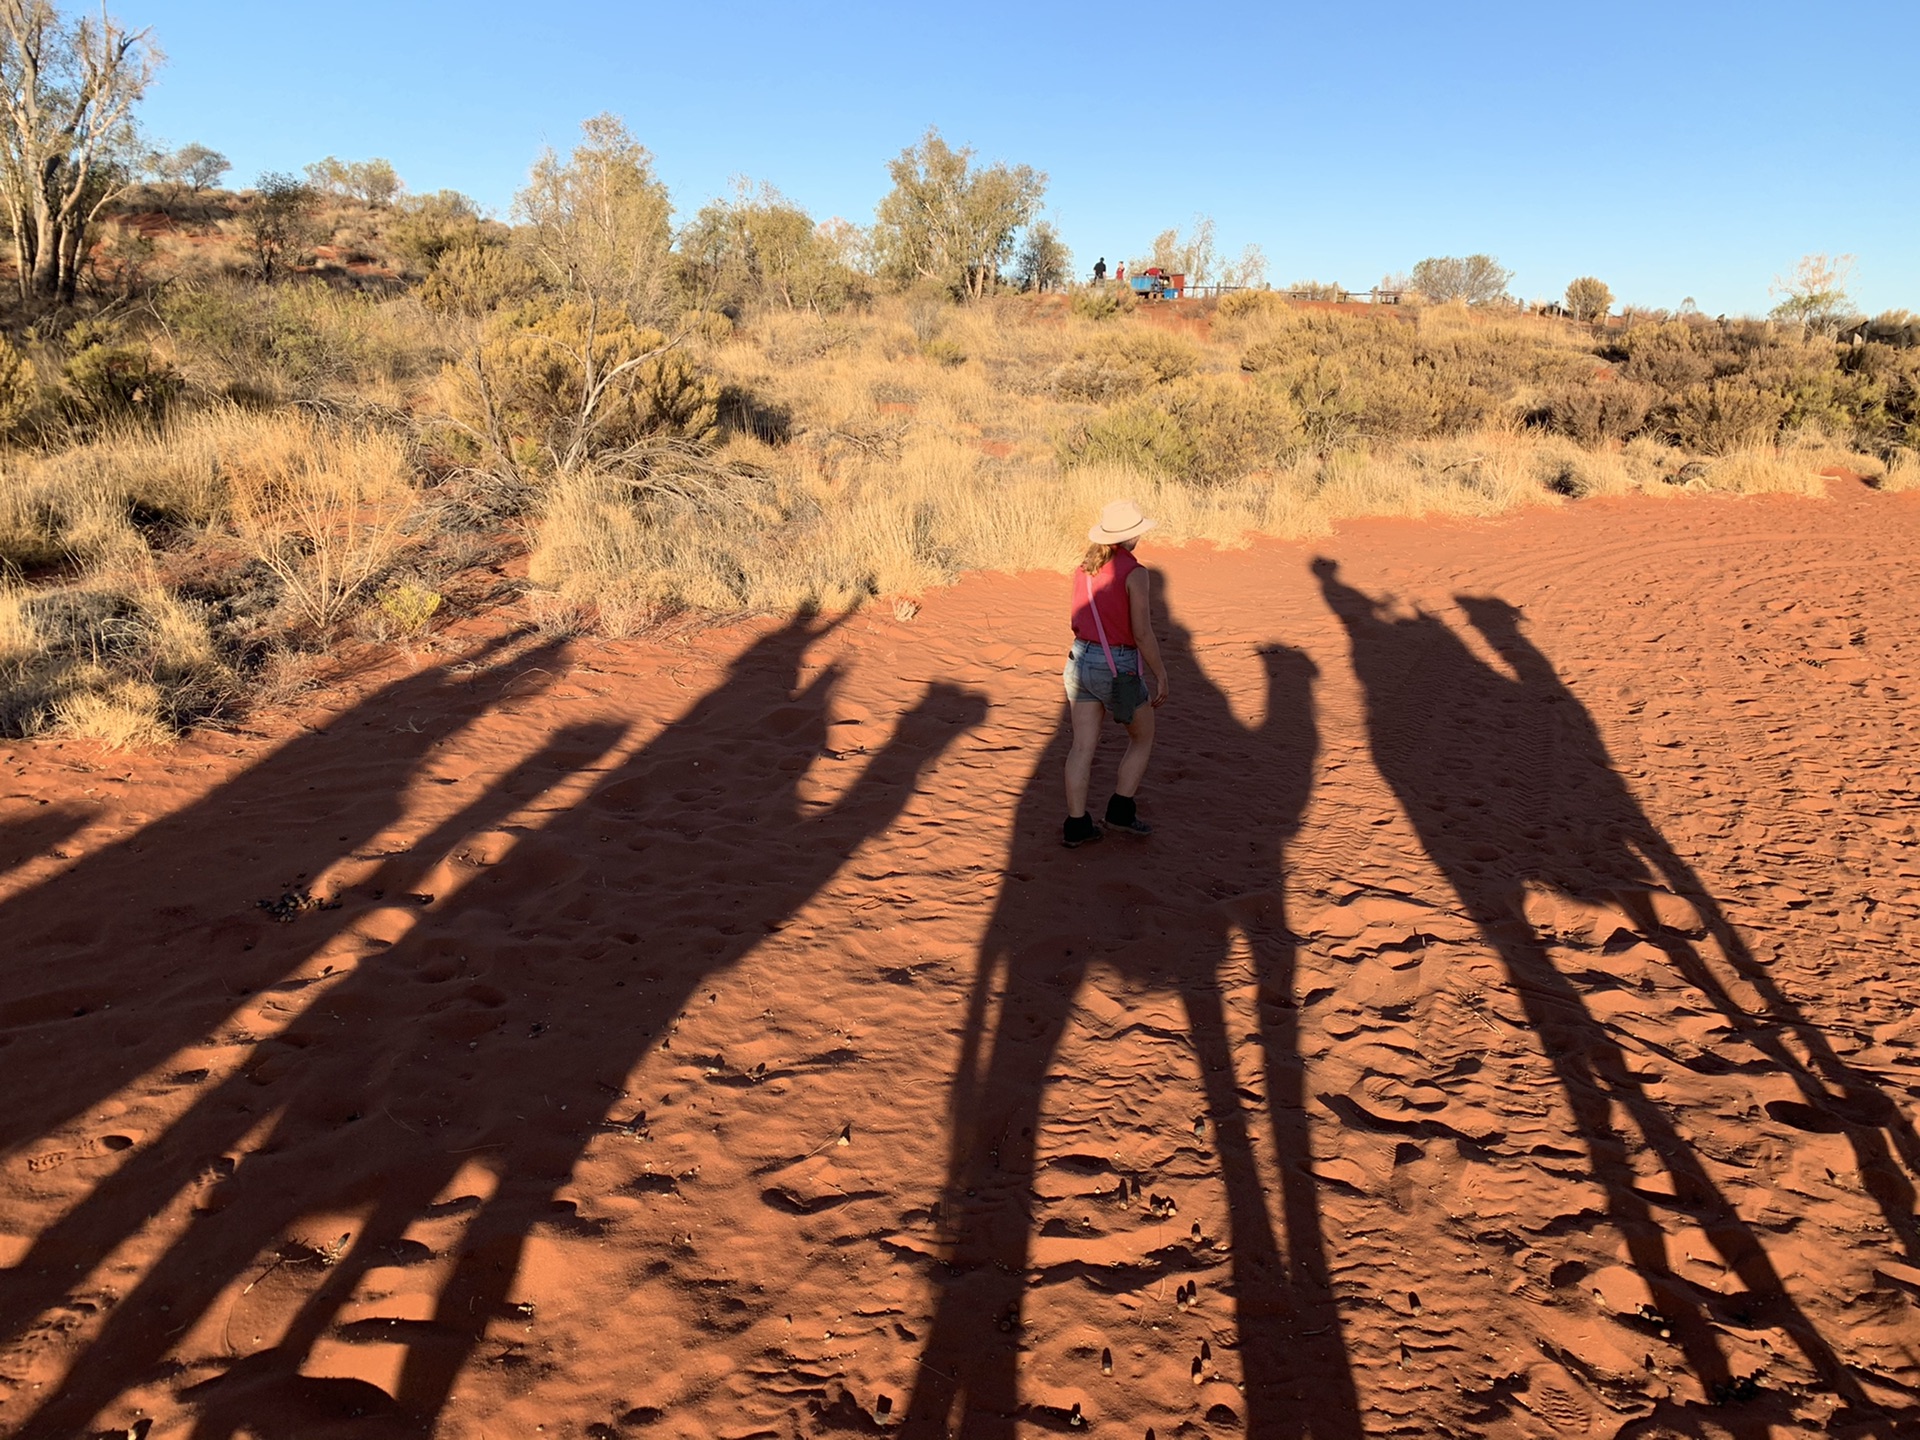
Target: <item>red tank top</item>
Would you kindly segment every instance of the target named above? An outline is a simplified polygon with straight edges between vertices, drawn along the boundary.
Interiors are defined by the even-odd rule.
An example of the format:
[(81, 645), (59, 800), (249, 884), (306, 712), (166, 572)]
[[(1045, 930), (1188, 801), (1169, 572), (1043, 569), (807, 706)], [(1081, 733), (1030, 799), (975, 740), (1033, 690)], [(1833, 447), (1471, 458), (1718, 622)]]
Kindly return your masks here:
[(1110, 645), (1136, 646), (1131, 617), (1131, 608), (1126, 586), (1127, 578), (1141, 565), (1130, 550), (1117, 547), (1109, 561), (1097, 574), (1089, 577), (1084, 570), (1076, 568), (1073, 579), (1071, 622), (1075, 637), (1098, 645), (1100, 638), (1088, 600), (1089, 587)]

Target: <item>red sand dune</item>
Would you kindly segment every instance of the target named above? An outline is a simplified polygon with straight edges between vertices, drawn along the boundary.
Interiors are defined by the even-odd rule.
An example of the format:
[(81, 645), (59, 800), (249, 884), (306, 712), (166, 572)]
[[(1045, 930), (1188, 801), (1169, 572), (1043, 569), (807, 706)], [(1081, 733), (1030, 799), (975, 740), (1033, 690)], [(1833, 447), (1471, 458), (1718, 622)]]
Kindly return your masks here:
[(489, 641), (459, 662), (394, 669), (286, 737), (201, 736), (162, 756), (116, 757), (71, 744), (0, 748), (0, 1127), (0, 1430), (23, 1437), (1026, 1435), (1083, 1429), (1114, 1436), (1915, 1435), (1920, 1418), (1914, 734), (1920, 501), (1837, 482), (1828, 501), (1590, 503), (1483, 525), (1354, 524), (1322, 547), (1142, 551), (1163, 569), (1175, 692), (1143, 804), (1154, 839), (1059, 850), (1061, 579), (978, 577), (928, 599), (918, 618), (754, 625), (669, 645)]

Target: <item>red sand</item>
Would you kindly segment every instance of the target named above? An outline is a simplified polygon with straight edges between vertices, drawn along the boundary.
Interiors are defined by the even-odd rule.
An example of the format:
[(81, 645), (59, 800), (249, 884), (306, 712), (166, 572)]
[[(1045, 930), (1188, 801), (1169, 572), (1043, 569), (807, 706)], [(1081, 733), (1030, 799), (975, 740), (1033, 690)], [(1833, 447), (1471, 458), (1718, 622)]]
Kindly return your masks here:
[(1154, 839), (1058, 849), (1060, 578), (973, 577), (919, 612), (711, 633), (690, 644), (498, 645), (467, 664), (396, 673), (289, 739), (200, 737), (165, 755), (116, 757), (71, 744), (0, 747), (0, 1078), (7, 1098), (0, 1245), (0, 1428), (19, 1436), (439, 1436), (1144, 1435), (1914, 1435), (1920, 1406), (1914, 783), (1920, 501), (1836, 483), (1829, 501), (1591, 503), (1484, 525), (1355, 524), (1321, 548), (1341, 565), (1316, 577), (1311, 546), (1144, 552), (1166, 571), (1175, 690), (1143, 804)]

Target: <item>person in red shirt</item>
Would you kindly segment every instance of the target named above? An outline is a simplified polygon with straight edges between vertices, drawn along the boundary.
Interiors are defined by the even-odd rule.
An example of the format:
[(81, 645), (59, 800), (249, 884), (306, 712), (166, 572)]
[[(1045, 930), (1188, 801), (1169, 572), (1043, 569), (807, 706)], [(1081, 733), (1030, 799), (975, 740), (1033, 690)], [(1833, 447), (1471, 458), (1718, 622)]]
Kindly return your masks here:
[[(1102, 830), (1086, 812), (1092, 765), (1104, 714), (1122, 716), (1129, 740), (1105, 814), (1106, 825), (1144, 838), (1152, 829), (1137, 813), (1136, 795), (1145, 773), (1154, 737), (1154, 711), (1168, 699), (1168, 679), (1152, 624), (1150, 574), (1132, 554), (1139, 537), (1156, 525), (1130, 500), (1108, 504), (1089, 534), (1090, 546), (1074, 573), (1071, 618), (1074, 640), (1062, 677), (1070, 707), (1072, 739), (1064, 773), (1068, 812), (1062, 840), (1069, 849), (1102, 838)], [(1137, 685), (1143, 668), (1154, 680), (1150, 703), (1134, 708), (1115, 704), (1115, 687), (1127, 676)]]

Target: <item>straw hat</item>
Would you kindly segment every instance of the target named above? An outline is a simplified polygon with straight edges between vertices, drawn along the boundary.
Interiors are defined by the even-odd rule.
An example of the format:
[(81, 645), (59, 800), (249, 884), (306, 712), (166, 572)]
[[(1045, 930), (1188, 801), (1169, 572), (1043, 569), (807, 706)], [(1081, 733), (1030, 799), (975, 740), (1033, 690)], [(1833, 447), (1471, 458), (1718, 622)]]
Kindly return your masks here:
[(1157, 521), (1147, 518), (1136, 504), (1129, 500), (1119, 500), (1105, 506), (1098, 522), (1088, 533), (1089, 540), (1095, 544), (1118, 545), (1138, 537), (1156, 526)]

